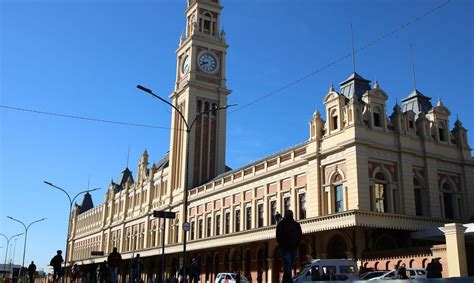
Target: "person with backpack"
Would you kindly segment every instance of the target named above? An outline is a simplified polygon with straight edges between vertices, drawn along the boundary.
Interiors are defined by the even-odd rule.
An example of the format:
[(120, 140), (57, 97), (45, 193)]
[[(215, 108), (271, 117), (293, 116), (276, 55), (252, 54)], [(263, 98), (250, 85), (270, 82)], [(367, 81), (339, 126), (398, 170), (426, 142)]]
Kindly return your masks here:
[(53, 282), (58, 282), (61, 276), (62, 276), (61, 267), (61, 266), (64, 261), (63, 257), (62, 256), (62, 252), (61, 250), (57, 250), (57, 254), (51, 259), (50, 264), (53, 268)]
[(284, 270), (283, 283), (292, 283), (292, 269), (295, 263), (296, 257), (296, 252), (299, 245), (302, 239), (302, 234), (301, 225), (293, 219), (293, 210), (287, 210), (284, 217), (277, 225), (276, 232), (276, 236), (284, 262)]

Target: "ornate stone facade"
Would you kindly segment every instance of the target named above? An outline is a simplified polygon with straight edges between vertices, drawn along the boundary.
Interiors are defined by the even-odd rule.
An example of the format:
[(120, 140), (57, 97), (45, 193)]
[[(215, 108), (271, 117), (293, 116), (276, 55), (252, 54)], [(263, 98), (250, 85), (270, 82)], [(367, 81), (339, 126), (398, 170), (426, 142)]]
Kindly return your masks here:
[[(225, 140), (226, 110), (212, 110), (227, 105), (227, 95), (231, 92), (226, 88), (225, 59), (227, 46), (223, 31), (219, 32), (221, 6), (218, 0), (190, 0), (186, 11), (187, 31), (181, 38), (177, 54), (176, 88), (170, 97), (189, 123), (196, 121), (188, 134), (184, 120), (173, 110), (172, 123), (172, 131), (169, 154), (150, 166), (146, 150), (140, 159), (135, 180), (127, 167), (118, 181), (111, 181), (103, 203), (80, 214), (78, 208), (72, 215), (69, 260), (88, 267), (105, 259), (91, 256), (91, 251), (103, 251), (106, 255), (116, 246), (125, 260), (139, 252), (146, 262), (142, 278), (154, 278), (161, 273), (161, 242), (166, 246), (166, 275), (175, 273), (183, 247), (184, 191), (188, 194), (187, 216), (191, 229), (187, 234), (187, 251), (201, 263), (201, 279), (212, 283), (218, 272), (242, 270), (244, 274), (255, 279), (260, 270), (265, 282), (279, 280), (281, 265), (275, 235), (275, 213), (292, 209), (304, 232), (304, 240), (299, 250), (298, 265), (310, 258), (353, 258), (366, 263), (366, 267), (377, 267), (381, 252), (392, 262), (402, 260), (410, 266), (425, 262), (419, 255), (433, 257), (434, 242), (412, 240), (409, 233), (451, 222), (464, 222), (474, 216), (474, 176), (474, 163), (462, 123), (457, 119), (453, 129), (449, 130), (450, 111), (439, 100), (436, 106), (431, 106), (430, 99), (416, 90), (405, 99), (402, 106), (395, 105), (391, 114), (387, 115), (387, 95), (377, 82), (373, 85), (355, 72), (341, 84), (338, 92), (332, 85), (324, 98), (326, 121), (315, 111), (309, 124), (309, 140), (234, 170), (227, 170), (225, 166)], [(163, 223), (153, 217), (153, 210), (176, 211), (177, 218)], [(128, 276), (129, 262), (121, 268), (122, 279)], [(394, 249), (406, 251), (405, 255), (393, 254)]]

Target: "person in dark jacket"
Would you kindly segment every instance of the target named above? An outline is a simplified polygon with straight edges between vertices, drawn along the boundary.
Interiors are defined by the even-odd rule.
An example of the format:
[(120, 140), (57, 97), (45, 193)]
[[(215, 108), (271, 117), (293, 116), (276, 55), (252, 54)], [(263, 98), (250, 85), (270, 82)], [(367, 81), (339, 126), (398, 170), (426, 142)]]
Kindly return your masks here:
[(35, 264), (34, 265), (34, 261), (32, 261), (30, 265), (28, 267), (28, 271), (29, 279), (30, 283), (33, 283), (34, 282), (34, 278), (35, 272), (37, 268)]
[(284, 217), (278, 224), (276, 230), (276, 236), (284, 262), (284, 270), (283, 283), (288, 283), (292, 282), (292, 269), (294, 265), (296, 258), (296, 253), (297, 249), (300, 244), (302, 237), (302, 232), (300, 224), (293, 219), (293, 210), (287, 210)]
[(406, 273), (407, 272), (405, 263), (402, 263), (400, 267), (398, 268), (397, 273), (399, 279), (408, 279), (408, 277)]
[(432, 263), (432, 267), (433, 278), (442, 278), (442, 264), (440, 262), (440, 258), (435, 258), (433, 262)]
[(193, 283), (197, 283), (199, 280), (199, 278), (200, 272), (197, 260), (194, 258), (193, 257), (190, 267), (190, 274), (189, 274), (191, 278), (191, 282)]
[(118, 269), (122, 259), (120, 252), (119, 254), (116, 247), (114, 247), (113, 250), (113, 252), (109, 254), (107, 261), (109, 266), (110, 272), (110, 277), (111, 283), (118, 283)]
[(62, 256), (62, 252), (61, 250), (57, 250), (57, 254), (51, 259), (50, 264), (53, 268), (53, 282), (58, 282), (60, 277), (61, 277), (61, 265), (64, 260)]

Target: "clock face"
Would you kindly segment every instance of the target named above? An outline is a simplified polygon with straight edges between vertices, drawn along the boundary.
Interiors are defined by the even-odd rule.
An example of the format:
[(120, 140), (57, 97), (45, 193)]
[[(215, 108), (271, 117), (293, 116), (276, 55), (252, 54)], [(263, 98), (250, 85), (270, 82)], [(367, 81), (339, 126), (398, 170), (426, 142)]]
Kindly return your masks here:
[(201, 53), (198, 59), (198, 64), (201, 69), (206, 72), (211, 73), (216, 71), (218, 66), (217, 65), (217, 59), (212, 54), (208, 52), (203, 52), (205, 53)]
[(190, 66), (190, 56), (186, 55), (186, 56), (182, 64), (182, 68), (181, 70), (182, 74), (186, 74), (189, 70)]

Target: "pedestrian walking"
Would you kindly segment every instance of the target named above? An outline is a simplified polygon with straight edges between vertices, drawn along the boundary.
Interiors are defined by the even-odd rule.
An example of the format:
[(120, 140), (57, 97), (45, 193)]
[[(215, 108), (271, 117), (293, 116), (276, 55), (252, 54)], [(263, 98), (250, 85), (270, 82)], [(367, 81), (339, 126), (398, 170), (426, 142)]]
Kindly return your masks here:
[(197, 260), (194, 258), (192, 258), (191, 266), (190, 267), (190, 271), (191, 283), (196, 283), (200, 280), (199, 279), (200, 272)]
[(35, 272), (37, 268), (35, 264), (34, 265), (34, 261), (31, 261), (31, 263), (28, 267), (29, 282), (32, 283), (34, 282), (34, 278)]
[(76, 263), (72, 266), (71, 270), (71, 274), (72, 278), (71, 282), (76, 282), (78, 277), (79, 277), (79, 271), (80, 273), (78, 265)]
[(140, 254), (137, 254), (133, 260), (132, 263), (132, 282), (138, 282), (138, 279), (140, 275), (140, 267), (142, 262), (140, 258)]
[(116, 247), (114, 247), (112, 253), (110, 253), (107, 259), (110, 271), (110, 277), (111, 283), (118, 283), (118, 269), (120, 264), (122, 260), (121, 254), (118, 252)]
[(400, 267), (398, 268), (397, 273), (399, 279), (408, 279), (408, 277), (406, 273), (406, 267), (405, 263), (402, 263)]
[(302, 239), (302, 232), (300, 224), (293, 219), (293, 210), (287, 210), (284, 217), (278, 224), (276, 230), (276, 235), (277, 241), (280, 247), (280, 251), (284, 261), (284, 270), (283, 283), (292, 283), (292, 269), (294, 265), (296, 258), (296, 251)]
[(61, 250), (57, 250), (57, 254), (51, 259), (50, 264), (53, 268), (53, 283), (56, 282), (58, 282), (60, 278), (62, 275), (61, 269), (61, 265), (64, 261), (64, 260), (62, 256), (62, 252)]
[(443, 271), (442, 264), (440, 262), (440, 258), (435, 258), (432, 264), (432, 268), (433, 278), (442, 278), (442, 269)]
[(100, 283), (108, 282), (107, 278), (108, 274), (107, 262), (105, 259), (100, 265), (99, 263), (98, 270), (98, 275), (97, 282)]

